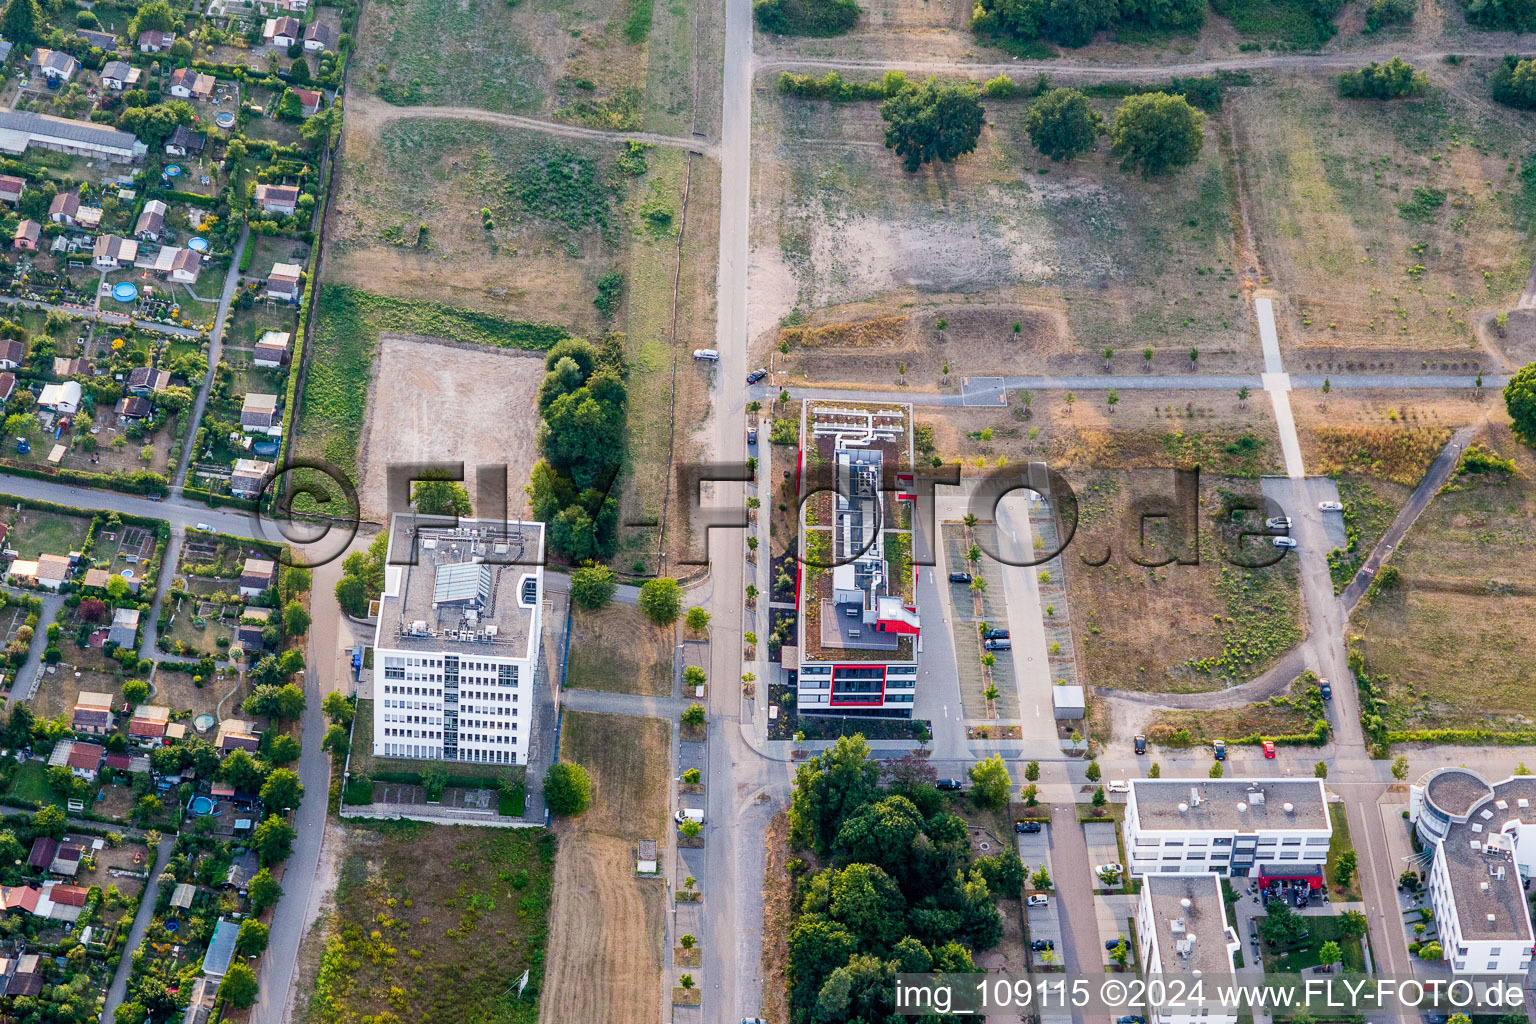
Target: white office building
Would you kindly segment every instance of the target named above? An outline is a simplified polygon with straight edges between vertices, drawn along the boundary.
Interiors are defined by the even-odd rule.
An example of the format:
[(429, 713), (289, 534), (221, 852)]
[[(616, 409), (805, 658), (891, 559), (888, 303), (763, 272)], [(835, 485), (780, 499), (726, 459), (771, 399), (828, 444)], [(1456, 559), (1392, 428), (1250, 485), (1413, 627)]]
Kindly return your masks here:
[(1456, 975), (1524, 976), (1532, 960), (1533, 932), (1525, 886), (1536, 866), (1536, 776), (1515, 776), (1494, 784), (1466, 768), (1443, 768), (1426, 774), (1410, 791), (1410, 816), (1425, 850), (1430, 852), (1428, 893), (1445, 956)]
[(527, 763), (542, 626), (544, 524), (465, 519), (449, 524), (444, 519), (406, 514), (392, 519), (384, 590), (375, 634), (373, 755), (508, 765)]
[[(1226, 920), (1220, 880), (1216, 874), (1148, 877), (1143, 884), (1136, 910), (1138, 942), (1149, 990), (1157, 979), (1171, 986), (1176, 978), (1183, 982), (1180, 992), (1194, 991), (1196, 982), (1203, 982), (1207, 993), (1213, 997), (1216, 989), (1235, 974), (1234, 954), (1241, 946), (1237, 935)], [(1236, 1008), (1224, 1009), (1212, 1000), (1208, 1005), (1149, 1010), (1146, 1015), (1151, 1024), (1233, 1024), (1237, 1019)]]
[[(806, 402), (802, 411), (801, 485), (809, 494), (800, 511), (801, 553), (807, 560), (798, 566), (799, 647), (783, 649), (783, 668), (798, 671), (797, 706), (801, 713), (911, 717), (915, 694), (921, 625), (915, 598), (916, 579), (910, 531), (901, 524), (900, 506), (913, 499), (911, 406)], [(830, 482), (815, 475), (819, 467), (830, 467)]]
[(1324, 787), (1321, 779), (1132, 779), (1123, 830), (1132, 876), (1215, 874), (1236, 877), (1295, 878), (1318, 872), (1326, 859), (1332, 832)]

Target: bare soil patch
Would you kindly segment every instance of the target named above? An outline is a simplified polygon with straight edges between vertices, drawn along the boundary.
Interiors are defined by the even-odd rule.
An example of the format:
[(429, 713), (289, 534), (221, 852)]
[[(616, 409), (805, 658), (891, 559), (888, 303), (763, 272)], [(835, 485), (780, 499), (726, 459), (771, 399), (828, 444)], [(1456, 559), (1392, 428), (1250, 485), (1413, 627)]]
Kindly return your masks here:
[(647, 620), (635, 606), (613, 604), (599, 611), (573, 610), (570, 648), (565, 685), (571, 688), (642, 694), (652, 696), (671, 696), (673, 691), (672, 629), (662, 630)]
[(360, 500), (366, 516), (388, 515), (387, 467), (412, 462), (462, 461), (465, 465), (465, 485), (473, 498), (479, 491), (474, 469), (482, 465), (506, 465), (507, 515), (522, 515), (526, 505), (525, 486), (537, 454), (535, 439), (538, 419), (536, 397), (544, 372), (541, 353), (454, 344), (438, 339), (381, 334), (367, 406), (369, 419), (360, 444)]
[(665, 936), (665, 890), (660, 880), (635, 878), (632, 843), (624, 839), (585, 832), (579, 824), (561, 829), (555, 872), (553, 909), (541, 1015), (547, 1021), (600, 1021), (606, 1024), (647, 1024), (655, 1020), (659, 1003)]

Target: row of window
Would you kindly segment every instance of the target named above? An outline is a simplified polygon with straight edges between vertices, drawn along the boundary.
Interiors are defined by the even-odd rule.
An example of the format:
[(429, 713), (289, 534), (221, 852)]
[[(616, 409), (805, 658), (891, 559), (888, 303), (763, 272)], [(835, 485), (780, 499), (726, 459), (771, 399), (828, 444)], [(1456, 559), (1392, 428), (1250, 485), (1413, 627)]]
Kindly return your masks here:
[[(1133, 845), (1140, 847), (1180, 847), (1187, 846), (1197, 848), (1209, 845), (1223, 846), (1232, 845), (1233, 840), (1229, 837), (1191, 837), (1187, 839), (1164, 839), (1137, 835)], [(1309, 847), (1326, 847), (1330, 845), (1330, 837), (1297, 837), (1279, 838), (1271, 836), (1254, 839), (1247, 837), (1239, 837), (1239, 845), (1262, 848), (1280, 846), (1288, 847), (1305, 845)]]

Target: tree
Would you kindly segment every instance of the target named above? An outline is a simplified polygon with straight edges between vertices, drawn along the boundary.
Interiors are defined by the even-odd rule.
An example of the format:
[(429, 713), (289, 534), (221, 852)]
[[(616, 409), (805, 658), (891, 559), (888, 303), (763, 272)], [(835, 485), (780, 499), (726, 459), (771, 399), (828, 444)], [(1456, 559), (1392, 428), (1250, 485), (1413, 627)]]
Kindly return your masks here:
[(1266, 916), (1259, 920), (1258, 927), (1265, 942), (1272, 946), (1285, 947), (1300, 941), (1307, 930), (1306, 918), (1296, 913), (1291, 906), (1283, 901), (1277, 900), (1268, 903)]
[(931, 76), (922, 85), (909, 88), (887, 99), (881, 104), (880, 113), (885, 122), (885, 145), (903, 158), (903, 168), (910, 173), (934, 159), (949, 163), (975, 149), (983, 122), (984, 112), (975, 88), (970, 83), (942, 85)]
[(149, 698), (150, 690), (148, 685), (145, 681), (137, 679), (130, 679), (123, 684), (122, 695), (125, 702), (135, 705), (142, 704)]
[(702, 632), (706, 629), (710, 620), (710, 615), (703, 607), (693, 606), (687, 612), (685, 621), (688, 628), (695, 633)]
[(355, 713), (355, 705), (345, 696), (339, 692), (330, 692), (322, 700), (321, 709), (328, 720), (334, 723), (350, 727)]
[(1095, 808), (1103, 808), (1107, 803), (1107, 796), (1103, 786), (1098, 786), (1095, 790), (1091, 802)]
[(683, 669), (683, 680), (686, 688), (694, 688), (704, 685), (707, 681), (707, 675), (702, 667), (690, 664)]
[(1357, 854), (1352, 850), (1346, 850), (1339, 857), (1335, 870), (1335, 882), (1339, 885), (1347, 888), (1357, 868)]
[(365, 582), (360, 576), (344, 574), (335, 586), (335, 595), (341, 609), (349, 615), (359, 617), (366, 615), (370, 599)]
[(694, 948), (697, 943), (695, 936), (688, 934), (684, 934), (679, 937), (678, 943), (684, 950), (690, 950)]
[(297, 773), (288, 768), (277, 768), (270, 773), (260, 792), (263, 804), (270, 810), (287, 811), (298, 807), (303, 799), (304, 787)]
[(1122, 171), (1139, 170), (1144, 177), (1159, 175), (1170, 169), (1189, 165), (1197, 159), (1202, 149), (1205, 115), (1193, 107), (1182, 97), (1159, 92), (1128, 96), (1117, 108), (1110, 131), (1113, 155), (1119, 159)]
[(1341, 961), (1342, 957), (1342, 949), (1336, 941), (1328, 940), (1319, 947), (1318, 954), (1319, 963), (1330, 970), (1332, 965)]
[(797, 769), (790, 809), (791, 840), (798, 846), (812, 846), (819, 852), (827, 852), (842, 821), (861, 807), (877, 798), (880, 766), (869, 759), (869, 747), (863, 735), (841, 736), (832, 747), (809, 759)]
[(648, 581), (641, 586), (638, 598), (638, 605), (642, 613), (658, 626), (666, 626), (675, 623), (681, 613), (681, 589), (676, 579), (662, 577)]
[(1511, 377), (1504, 390), (1504, 396), (1508, 413), (1512, 421), (1512, 429), (1518, 438), (1529, 446), (1536, 446), (1536, 363), (1532, 363), (1519, 370)]
[(415, 480), (412, 490), (412, 502), (418, 513), (425, 515), (451, 516), (466, 517), (472, 515), (473, 507), (468, 491), (461, 482), (452, 480), (429, 480)]
[(695, 820), (685, 818), (679, 825), (679, 832), (684, 836), (691, 839), (697, 837), (702, 833), (703, 827), (701, 823)]
[(1399, 781), (1403, 781), (1407, 778), (1409, 771), (1409, 763), (1406, 757), (1400, 755), (1393, 763), (1391, 767), (1391, 772), (1394, 778)]
[(1325, 761), (1317, 761), (1314, 766), (1314, 778), (1326, 779), (1328, 774), (1328, 767)]
[(115, 602), (119, 602), (128, 596), (130, 589), (127, 580), (119, 574), (114, 573), (108, 577), (105, 586), (108, 596)]
[(218, 996), (237, 1009), (247, 1009), (253, 1005), (258, 994), (258, 982), (254, 972), (246, 963), (236, 962), (230, 965), (218, 989)]
[(589, 562), (572, 572), (570, 580), (570, 595), (577, 606), (586, 610), (599, 610), (611, 602), (617, 587), (617, 578), (612, 569), (595, 562)]
[(53, 838), (60, 838), (68, 830), (68, 821), (63, 811), (57, 805), (49, 805), (40, 809), (33, 815), (32, 824), (33, 829), (36, 833)]
[(78, 614), (82, 621), (91, 622), (101, 622), (105, 617), (107, 606), (100, 598), (93, 597), (82, 600), (78, 609)]
[[(264, 716), (283, 721), (298, 721), (306, 707), (306, 699), (302, 690), (296, 684), (290, 683), (280, 686), (268, 683), (256, 686), (242, 706), (247, 714)], [(275, 669), (270, 670), (280, 676), (293, 673), (283, 673), (283, 661), (274, 658)], [(287, 658), (290, 652), (284, 652), (283, 658)], [(257, 673), (263, 669), (259, 663)]]
[(301, 754), (300, 741), (290, 734), (270, 730), (263, 738), (262, 756), (267, 763), (274, 767), (282, 767), (293, 763), (298, 760)]
[(1513, 55), (1505, 57), (1491, 77), (1491, 95), (1496, 102), (1521, 109), (1536, 109), (1536, 59), (1522, 59)]
[(322, 749), (326, 750), (339, 760), (344, 760), (348, 755), (350, 748), (350, 736), (347, 728), (339, 723), (332, 723), (327, 729), (322, 740)]
[(979, 806), (1001, 809), (1006, 807), (1012, 786), (1006, 765), (1001, 756), (994, 754), (973, 764), (968, 773), (973, 785), (972, 794), (973, 798)]
[(1058, 88), (1049, 90), (1033, 103), (1026, 114), (1024, 126), (1037, 150), (1054, 161), (1069, 161), (1096, 148), (1098, 137), (1104, 130), (1103, 121), (1085, 94), (1076, 89)]
[(1109, 389), (1106, 394), (1106, 401), (1109, 412), (1113, 413), (1115, 407), (1121, 399), (1117, 389)]
[(0, 35), (14, 42), (18, 46), (25, 46), (36, 43), (42, 38), (43, 14), (36, 0), (9, 0), (0, 19)]
[(1024, 771), (1024, 775), (1025, 779), (1031, 782), (1038, 782), (1041, 772), (1038, 760), (1032, 760), (1027, 762)]
[(1240, 407), (1245, 407), (1251, 396), (1251, 390), (1247, 385), (1243, 385), (1238, 390), (1237, 395)]
[(1223, 778), (1224, 773), (1224, 768), (1222, 762), (1214, 762), (1208, 772), (1208, 777), (1215, 779)]
[(269, 815), (256, 828), (253, 833), (253, 844), (260, 854), (261, 862), (265, 865), (281, 862), (289, 856), (296, 833), (294, 827), (284, 819), (276, 815)]
[(1085, 769), (1085, 776), (1089, 782), (1098, 782), (1101, 777), (1101, 770), (1096, 760), (1090, 760)]
[(269, 942), (269, 927), (252, 918), (248, 918), (241, 923), (236, 942), (236, 951), (240, 956), (259, 956), (267, 949)]
[(1443, 949), (1440, 943), (1433, 940), (1422, 945), (1419, 950), (1418, 955), (1422, 960), (1429, 961), (1434, 961), (1444, 959)]
[(551, 813), (563, 816), (579, 815), (586, 810), (590, 803), (591, 793), (591, 777), (582, 765), (571, 762), (562, 762), (551, 766), (544, 780), (544, 797), (546, 805)]
[(251, 880), (248, 886), (248, 895), (254, 911), (258, 913), (280, 901), (283, 891), (267, 868), (261, 868)]
[(681, 723), (694, 729), (704, 725), (706, 720), (706, 710), (702, 704), (696, 701), (690, 703), (681, 714)]
[(1048, 869), (1047, 865), (1043, 864), (1031, 875), (1031, 883), (1033, 887), (1038, 890), (1049, 890), (1052, 886), (1052, 879)]

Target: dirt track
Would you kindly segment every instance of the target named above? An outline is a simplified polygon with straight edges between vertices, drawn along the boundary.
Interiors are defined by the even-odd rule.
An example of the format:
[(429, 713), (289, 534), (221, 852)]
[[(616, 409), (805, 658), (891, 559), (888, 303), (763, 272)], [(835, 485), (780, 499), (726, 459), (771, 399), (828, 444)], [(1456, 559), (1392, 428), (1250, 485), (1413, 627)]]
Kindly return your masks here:
[(555, 901), (550, 917), (551, 925), (540, 1017), (546, 1021), (603, 1024), (651, 1024), (656, 1018), (656, 995), (661, 978), (664, 935), (664, 888), (661, 879), (639, 879), (633, 876), (632, 844), (626, 840), (562, 828), (554, 882)]

